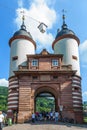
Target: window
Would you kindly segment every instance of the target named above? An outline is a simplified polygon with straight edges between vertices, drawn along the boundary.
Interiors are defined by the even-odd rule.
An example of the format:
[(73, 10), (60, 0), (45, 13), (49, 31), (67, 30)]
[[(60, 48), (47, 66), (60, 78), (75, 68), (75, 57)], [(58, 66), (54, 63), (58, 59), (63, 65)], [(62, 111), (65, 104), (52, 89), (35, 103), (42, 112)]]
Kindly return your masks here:
[(54, 59), (52, 61), (52, 66), (58, 66), (58, 60)]
[(15, 57), (12, 57), (13, 62), (14, 61), (18, 59), (18, 56), (13, 56)]
[(32, 62), (32, 66), (38, 66), (38, 60), (37, 59), (33, 59)]
[(77, 60), (77, 57), (73, 55), (72, 54), (72, 58), (75, 60)]

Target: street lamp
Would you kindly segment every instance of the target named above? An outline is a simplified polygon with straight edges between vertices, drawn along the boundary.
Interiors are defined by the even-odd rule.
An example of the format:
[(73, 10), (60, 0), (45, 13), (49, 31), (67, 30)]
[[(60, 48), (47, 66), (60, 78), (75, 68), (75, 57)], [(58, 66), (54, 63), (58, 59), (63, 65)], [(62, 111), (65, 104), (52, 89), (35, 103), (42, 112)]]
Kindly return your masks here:
[(44, 33), (46, 31), (47, 25), (41, 22), (38, 27), (38, 28), (40, 31), (40, 32)]

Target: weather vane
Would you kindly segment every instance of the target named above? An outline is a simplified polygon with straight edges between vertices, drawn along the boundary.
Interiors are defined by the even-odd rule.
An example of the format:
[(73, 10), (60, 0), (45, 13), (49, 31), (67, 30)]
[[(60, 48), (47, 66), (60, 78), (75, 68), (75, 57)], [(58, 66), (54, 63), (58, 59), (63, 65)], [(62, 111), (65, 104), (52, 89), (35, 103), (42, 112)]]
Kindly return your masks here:
[(63, 14), (67, 12), (67, 11), (63, 9), (63, 11), (62, 9)]
[(63, 24), (65, 24), (65, 16), (66, 10), (63, 9), (62, 11), (63, 13), (63, 17), (62, 15), (63, 20)]
[(25, 30), (26, 30), (26, 27), (24, 23), (25, 17), (24, 13), (25, 14), (24, 10), (23, 9), (22, 11), (19, 12), (22, 14), (22, 23), (21, 28)]
[(25, 11), (23, 10), (19, 12), (22, 14), (22, 19), (24, 25), (25, 16), (24, 13), (25, 15)]

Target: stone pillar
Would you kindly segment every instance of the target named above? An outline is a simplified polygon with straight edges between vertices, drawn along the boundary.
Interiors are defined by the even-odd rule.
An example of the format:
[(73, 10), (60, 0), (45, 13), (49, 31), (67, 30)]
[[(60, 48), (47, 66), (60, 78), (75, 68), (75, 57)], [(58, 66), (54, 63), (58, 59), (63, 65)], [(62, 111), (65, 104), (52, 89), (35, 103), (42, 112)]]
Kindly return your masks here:
[(19, 89), (19, 104), (18, 117), (18, 123), (24, 123), (24, 121), (29, 120), (29, 117), (31, 113), (31, 106), (30, 102), (31, 98), (31, 88), (24, 86), (26, 87), (22, 86), (24, 87), (21, 86)]

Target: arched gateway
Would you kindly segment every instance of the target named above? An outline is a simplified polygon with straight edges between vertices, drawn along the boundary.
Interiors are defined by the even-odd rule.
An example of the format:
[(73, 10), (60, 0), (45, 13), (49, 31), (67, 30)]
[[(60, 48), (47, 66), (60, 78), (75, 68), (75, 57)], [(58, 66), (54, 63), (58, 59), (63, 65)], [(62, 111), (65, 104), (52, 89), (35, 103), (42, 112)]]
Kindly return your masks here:
[(53, 40), (52, 46), (54, 53), (50, 53), (45, 49), (43, 49), (41, 53), (37, 54), (35, 54), (36, 44), (31, 35), (28, 31), (27, 33), (26, 27), (24, 24), (24, 18), (21, 27), (21, 29), (14, 33), (13, 37), (10, 39), (9, 44), (11, 48), (10, 55), (10, 65), (9, 80), (9, 84), (8, 105), (8, 115), (9, 117), (13, 117), (13, 113), (16, 112), (17, 114), (17, 122), (21, 122), (21, 123), (29, 119), (31, 119), (32, 112), (35, 112), (36, 107), (35, 102), (36, 97), (42, 93), (49, 93), (53, 95), (55, 99), (55, 110), (58, 111), (62, 111), (62, 116), (65, 117), (71, 118), (76, 121), (80, 123), (84, 122), (83, 121), (82, 108), (82, 102), (81, 81), (79, 59), (78, 47), (80, 42), (78, 38), (72, 30), (68, 29), (68, 28), (65, 22), (65, 17), (63, 14), (63, 24), (61, 30), (58, 30), (57, 34), (54, 41)]
[[(35, 111), (34, 109), (35, 113), (37, 111), (36, 106), (36, 102), (38, 98), (42, 98), (45, 97), (43, 98), (53, 99), (54, 101), (54, 108), (52, 108), (52, 111), (58, 111), (58, 101), (59, 91), (58, 93), (57, 89), (55, 89), (51, 86), (41, 86), (37, 88), (35, 92), (35, 104), (34, 102), (35, 106)], [(50, 110), (51, 112), (51, 107)]]
[[(9, 79), (9, 85), (8, 108), (8, 115), (11, 116), (14, 111), (17, 111), (18, 113), (17, 120), (20, 124), (21, 123), (27, 120), (31, 119), (31, 116), (33, 112), (36, 112), (36, 105), (35, 101), (36, 97), (42, 93), (50, 93), (55, 99), (55, 111), (61, 112), (60, 111), (60, 106), (62, 106), (63, 107), (62, 114), (63, 117), (73, 118), (75, 121), (76, 119), (80, 122), (82, 118), (80, 118), (81, 116), (81, 112), (82, 108), (79, 107), (80, 114), (79, 116), (79, 112), (75, 111), (75, 110), (79, 108), (75, 107), (74, 106), (74, 97), (80, 98), (80, 91), (76, 89), (73, 89), (73, 85), (72, 87), (73, 81), (77, 82), (78, 77), (73, 75), (75, 74), (75, 72), (74, 70), (73, 72), (70, 65), (66, 66), (61, 66), (61, 63), (59, 63), (60, 67), (59, 68), (54, 66), (55, 67), (51, 66), (52, 64), (50, 63), (51, 70), (47, 71), (49, 70), (42, 71), (44, 70), (39, 70), (34, 66), (29, 66), (25, 68), (26, 67), (21, 66), (18, 71), (14, 71), (15, 75)], [(48, 64), (48, 62), (44, 61), (44, 57), (47, 61), (51, 61), (50, 60), (55, 57), (52, 55), (43, 55), (37, 55), (43, 58), (39, 59), (39, 66), (43, 60), (43, 65), (44, 63), (46, 67)], [(31, 56), (28, 56), (29, 59), (27, 60), (31, 62), (33, 60), (28, 60), (31, 59)], [(54, 55), (56, 56), (60, 59), (61, 58), (60, 56), (58, 57), (58, 55)], [(75, 93), (75, 97), (74, 94), (74, 92)], [(33, 54), (32, 57), (34, 56)], [(77, 94), (78, 92), (78, 95), (76, 95)], [(47, 60), (46, 58), (47, 56)], [(45, 69), (44, 67), (43, 69)], [(67, 72), (66, 70), (67, 68)]]

